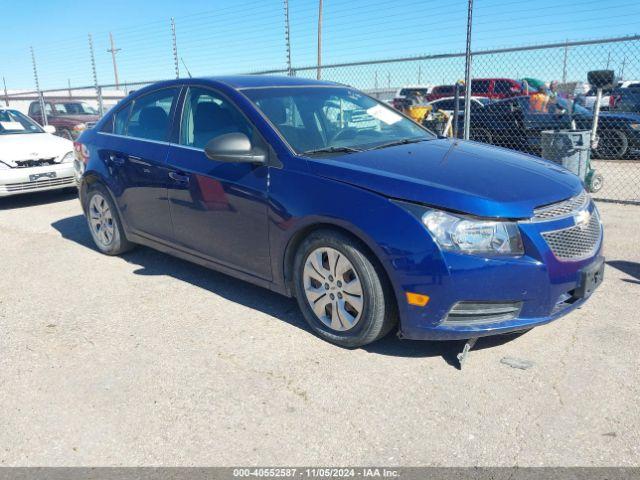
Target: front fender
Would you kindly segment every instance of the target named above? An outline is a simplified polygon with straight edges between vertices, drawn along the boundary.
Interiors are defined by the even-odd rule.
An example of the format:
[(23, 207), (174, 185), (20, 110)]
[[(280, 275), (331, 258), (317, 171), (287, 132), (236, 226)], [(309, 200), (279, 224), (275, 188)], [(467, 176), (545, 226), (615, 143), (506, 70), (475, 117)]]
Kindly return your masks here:
[[(275, 282), (291, 293), (286, 272), (296, 246), (307, 233), (318, 227), (334, 226), (353, 235), (365, 244), (383, 267), (398, 299), (404, 298), (406, 291), (411, 289), (411, 272), (430, 270), (436, 276), (448, 274), (439, 249), (418, 219), (398, 204), (377, 193), (335, 180), (287, 170), (273, 170), (271, 177), (270, 241), (273, 277)], [(401, 300), (398, 305), (401, 318), (404, 306)]]

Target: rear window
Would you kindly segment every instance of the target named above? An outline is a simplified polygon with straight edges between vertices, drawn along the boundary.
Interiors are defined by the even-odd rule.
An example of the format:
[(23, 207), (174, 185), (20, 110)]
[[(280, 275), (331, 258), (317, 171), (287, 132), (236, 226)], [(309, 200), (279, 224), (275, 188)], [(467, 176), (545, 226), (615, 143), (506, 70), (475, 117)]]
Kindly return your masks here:
[(472, 84), (471, 85), (473, 94), (487, 94), (489, 93), (490, 81), (488, 80), (472, 80)]
[(455, 86), (452, 85), (448, 86), (440, 86), (434, 87), (433, 92), (433, 93), (449, 95), (453, 95), (454, 91), (454, 87)]

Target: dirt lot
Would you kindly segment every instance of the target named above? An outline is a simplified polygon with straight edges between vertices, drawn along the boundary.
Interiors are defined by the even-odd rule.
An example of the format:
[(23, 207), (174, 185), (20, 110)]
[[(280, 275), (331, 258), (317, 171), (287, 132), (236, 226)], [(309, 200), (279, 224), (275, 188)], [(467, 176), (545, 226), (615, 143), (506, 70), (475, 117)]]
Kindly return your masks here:
[[(381, 465), (638, 465), (640, 454), (640, 371), (637, 364), (640, 339), (640, 207), (603, 203), (599, 204), (606, 227), (607, 279), (588, 304), (563, 319), (520, 336), (480, 341), (462, 372), (452, 365), (461, 344), (400, 341), (393, 336), (366, 348), (353, 351), (337, 348), (314, 337), (306, 328), (294, 302), (267, 291), (142, 247), (120, 259), (100, 255), (93, 247), (75, 196), (55, 193), (0, 200), (0, 464), (5, 465)], [(531, 361), (534, 366), (523, 371), (500, 362), (506, 357)]]

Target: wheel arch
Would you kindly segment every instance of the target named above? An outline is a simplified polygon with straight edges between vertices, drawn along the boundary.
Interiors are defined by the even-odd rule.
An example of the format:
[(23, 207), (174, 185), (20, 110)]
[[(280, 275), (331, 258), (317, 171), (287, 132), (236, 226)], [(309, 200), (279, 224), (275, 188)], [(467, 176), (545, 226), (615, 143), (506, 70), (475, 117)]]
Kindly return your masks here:
[(283, 257), (282, 272), (284, 282), (287, 293), (292, 297), (294, 292), (293, 283), (293, 269), (295, 256), (299, 247), (306, 238), (314, 232), (321, 230), (332, 230), (350, 237), (360, 243), (372, 262), (385, 277), (391, 288), (394, 303), (398, 308), (396, 288), (389, 271), (388, 267), (380, 256), (382, 252), (379, 246), (358, 229), (352, 226), (348, 226), (329, 219), (318, 219), (301, 226), (294, 232), (287, 243)]

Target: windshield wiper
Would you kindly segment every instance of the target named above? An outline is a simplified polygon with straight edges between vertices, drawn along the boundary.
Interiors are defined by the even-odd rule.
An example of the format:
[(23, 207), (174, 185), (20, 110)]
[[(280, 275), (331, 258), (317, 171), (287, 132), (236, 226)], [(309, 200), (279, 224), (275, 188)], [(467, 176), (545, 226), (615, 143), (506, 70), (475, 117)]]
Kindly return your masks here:
[(302, 152), (302, 154), (307, 155), (317, 154), (322, 153), (355, 153), (363, 151), (357, 148), (342, 146), (329, 146), (331, 147), (326, 147), (318, 149), (310, 150)]
[(407, 138), (403, 139), (377, 145), (369, 149), (370, 150), (381, 149), (393, 146), (399, 145), (403, 145), (421, 142), (431, 140), (430, 138), (414, 138), (412, 139)]

